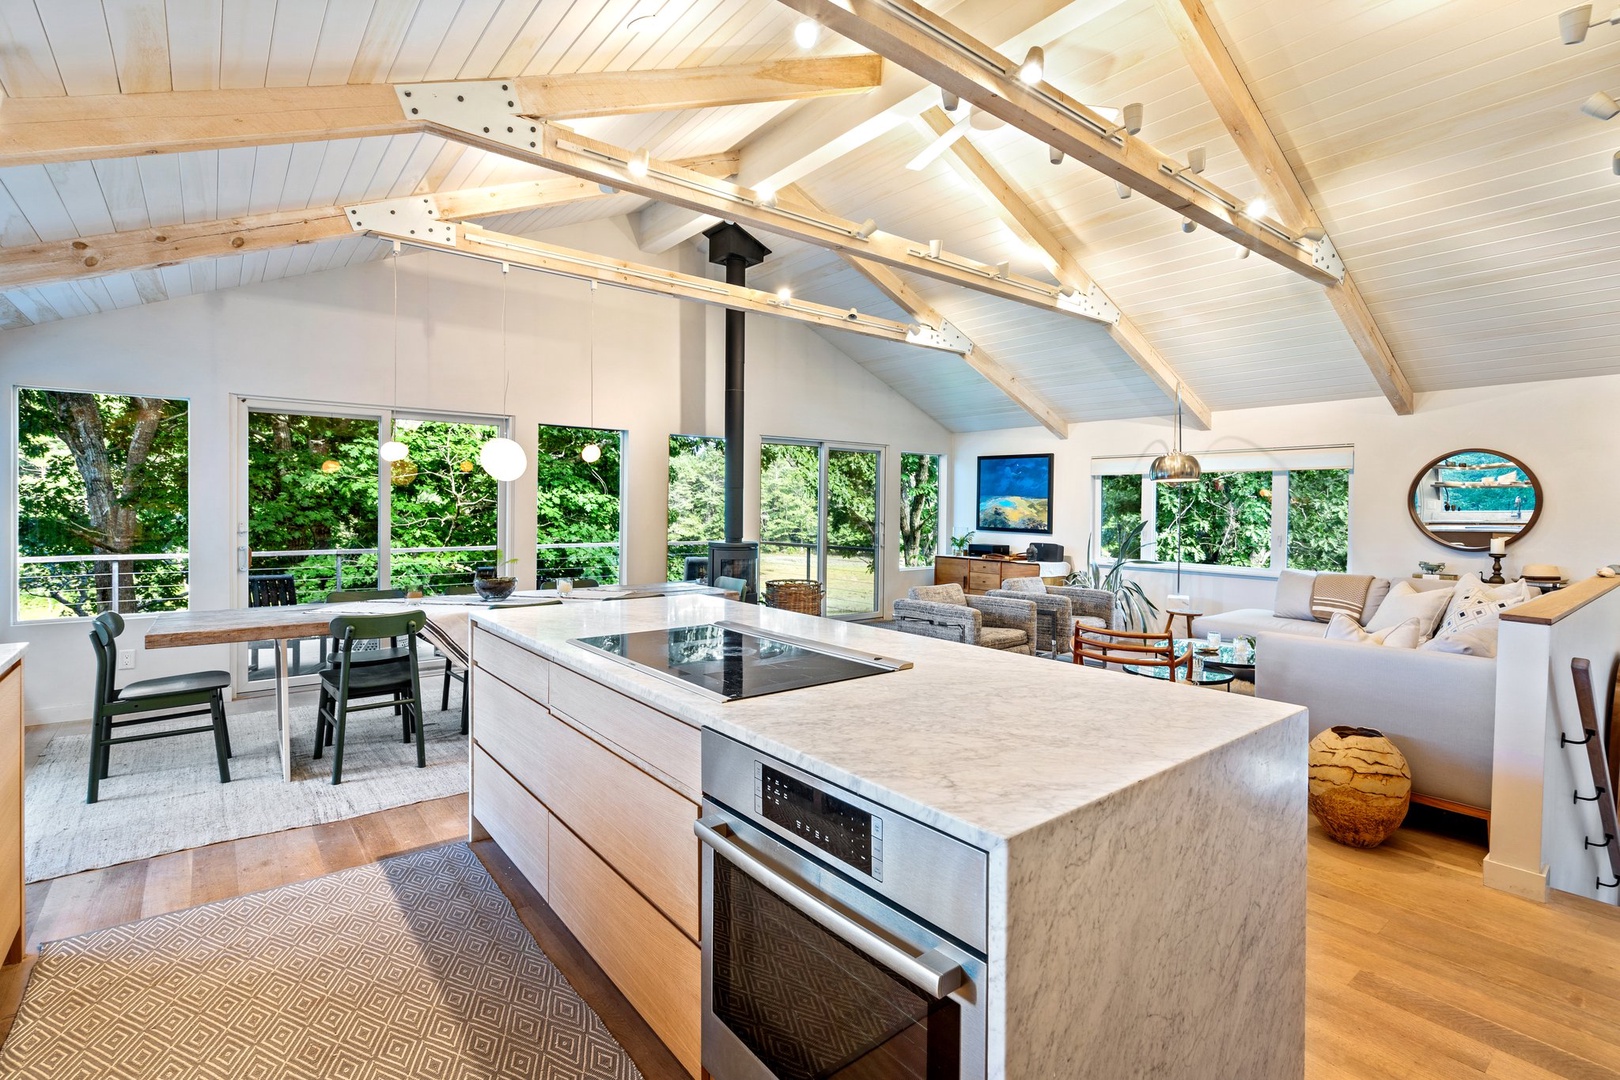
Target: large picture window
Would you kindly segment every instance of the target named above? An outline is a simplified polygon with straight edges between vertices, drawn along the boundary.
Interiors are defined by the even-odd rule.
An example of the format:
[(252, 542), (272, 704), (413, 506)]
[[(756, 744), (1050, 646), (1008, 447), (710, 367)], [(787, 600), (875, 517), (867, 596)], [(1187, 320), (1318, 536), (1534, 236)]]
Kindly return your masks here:
[(709, 542), (724, 539), (724, 438), (672, 434), (669, 439), (667, 546), (668, 580), (686, 580), (688, 559), (707, 559)]
[(23, 388), (18, 390), (18, 548), (17, 617), (23, 620), (93, 616), (105, 611), (130, 613), (181, 610), (188, 605), (188, 452), (187, 401), (162, 398)]
[[(562, 576), (591, 579), (607, 585), (621, 581), (622, 463), (623, 431), (543, 425), (538, 430), (537, 479), (537, 578), (541, 580)], [(600, 450), (594, 461), (587, 461), (583, 452), (591, 444)]]
[(1145, 478), (1146, 460), (1101, 458), (1094, 464), (1097, 517), (1093, 545), (1103, 557), (1215, 567), (1344, 571), (1348, 564), (1351, 449), (1331, 447), (1305, 450), (1253, 451), (1199, 455), (1205, 471), (1198, 481), (1186, 484), (1156, 484)]
[(901, 453), (900, 458), (900, 564), (902, 568), (930, 566), (939, 548), (940, 485), (941, 459), (940, 455)]

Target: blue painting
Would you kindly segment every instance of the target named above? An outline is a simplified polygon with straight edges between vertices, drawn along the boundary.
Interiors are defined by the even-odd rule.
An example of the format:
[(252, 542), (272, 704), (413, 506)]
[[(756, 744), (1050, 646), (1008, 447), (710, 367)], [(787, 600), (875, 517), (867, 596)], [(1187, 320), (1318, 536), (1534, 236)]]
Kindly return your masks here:
[(977, 530), (1051, 534), (1052, 454), (983, 456), (978, 458), (977, 507)]

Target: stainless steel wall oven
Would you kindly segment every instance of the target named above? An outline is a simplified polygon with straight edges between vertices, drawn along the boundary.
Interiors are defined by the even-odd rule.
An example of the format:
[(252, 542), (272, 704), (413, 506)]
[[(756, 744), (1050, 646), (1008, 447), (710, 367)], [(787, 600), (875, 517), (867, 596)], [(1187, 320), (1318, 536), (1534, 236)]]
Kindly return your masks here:
[(703, 846), (703, 1066), (715, 1080), (981, 1080), (986, 1075), (987, 853), (717, 733), (703, 731), (703, 817), (695, 825)]

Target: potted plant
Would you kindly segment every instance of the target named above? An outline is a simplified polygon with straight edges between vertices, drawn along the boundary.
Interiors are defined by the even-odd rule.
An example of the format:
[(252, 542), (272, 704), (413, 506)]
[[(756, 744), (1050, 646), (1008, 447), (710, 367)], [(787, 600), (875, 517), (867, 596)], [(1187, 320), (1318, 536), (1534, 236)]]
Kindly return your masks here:
[(476, 593), (485, 601), (497, 601), (507, 599), (515, 589), (517, 582), (516, 577), (502, 573), (518, 561), (514, 559), (501, 560), (501, 552), (497, 550), (494, 564), (477, 567), (473, 583)]
[(963, 534), (950, 537), (949, 542), (950, 554), (957, 556), (966, 555), (968, 546), (972, 543), (975, 533), (974, 529)]
[[(1128, 565), (1142, 561), (1116, 557), (1112, 566), (1105, 572), (1093, 556), (1094, 538), (1088, 538), (1085, 567), (1069, 575), (1067, 581), (1069, 585), (1109, 592), (1114, 596), (1116, 609), (1123, 618), (1123, 629), (1129, 629), (1134, 625), (1149, 630), (1159, 611), (1156, 605), (1137, 582), (1124, 577), (1124, 571)], [(1137, 548), (1146, 522), (1140, 522), (1121, 533), (1117, 549), (1122, 551)]]

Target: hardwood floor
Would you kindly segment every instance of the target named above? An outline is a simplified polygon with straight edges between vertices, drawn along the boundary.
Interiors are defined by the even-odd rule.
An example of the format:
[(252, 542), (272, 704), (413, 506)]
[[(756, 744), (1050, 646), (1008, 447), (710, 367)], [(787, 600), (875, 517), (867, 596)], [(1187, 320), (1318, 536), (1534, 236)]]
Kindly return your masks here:
[[(1416, 807), (1408, 827), (1373, 852), (1334, 845), (1317, 826), (1311, 829), (1308, 938), (1307, 1079), (1314, 1080), (1421, 1078), (1620, 1080), (1620, 910), (1560, 894), (1543, 906), (1484, 889), (1478, 875), (1484, 848), (1475, 823)], [(210, 846), (29, 886), (29, 960), (0, 972), (0, 1034), (9, 1027), (38, 943), (315, 876), (466, 835), (466, 798), (458, 796), (339, 822)], [(678, 1080), (684, 1072), (491, 841), (473, 845), (543, 948), (603, 1019), (651, 1080)]]

